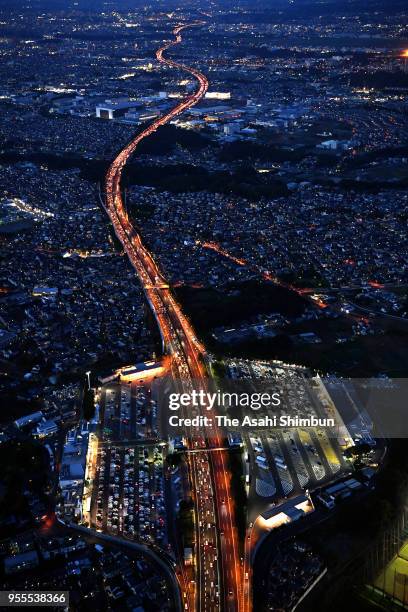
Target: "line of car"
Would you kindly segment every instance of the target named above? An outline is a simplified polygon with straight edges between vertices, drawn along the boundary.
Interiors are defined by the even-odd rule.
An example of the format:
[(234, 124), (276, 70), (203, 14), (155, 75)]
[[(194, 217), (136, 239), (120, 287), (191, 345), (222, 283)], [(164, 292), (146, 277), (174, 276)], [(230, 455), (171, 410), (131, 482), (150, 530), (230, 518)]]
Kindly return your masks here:
[(161, 544), (167, 540), (164, 495), (163, 456), (161, 447), (142, 445), (131, 447), (104, 446), (99, 451), (97, 474), (96, 512), (95, 519), (97, 528), (128, 537)]

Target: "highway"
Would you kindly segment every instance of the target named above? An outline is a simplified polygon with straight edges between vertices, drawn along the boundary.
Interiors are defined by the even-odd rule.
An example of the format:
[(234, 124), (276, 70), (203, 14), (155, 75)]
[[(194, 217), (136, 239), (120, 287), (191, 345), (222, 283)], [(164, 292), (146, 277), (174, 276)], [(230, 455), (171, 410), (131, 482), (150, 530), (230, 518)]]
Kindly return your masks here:
[[(187, 453), (195, 514), (195, 546), (194, 561), (196, 570), (194, 583), (189, 579), (188, 572), (181, 566), (178, 574), (183, 594), (183, 603), (186, 610), (235, 612), (244, 609), (242, 593), (243, 580), (234, 517), (234, 503), (230, 493), (230, 476), (226, 464), (225, 450), (217, 450), (224, 446), (217, 430), (191, 429), (187, 431), (189, 450), (202, 449), (200, 453)], [(199, 21), (175, 26), (173, 33), (175, 38), (157, 50), (156, 57), (159, 62), (190, 74), (198, 81), (198, 88), (141, 132), (118, 154), (107, 171), (105, 184), (106, 196), (106, 209), (116, 234), (137, 274), (160, 330), (164, 352), (171, 357), (171, 370), (177, 384), (185, 390), (193, 389), (193, 384), (206, 388), (208, 377), (205, 361), (205, 348), (197, 338), (193, 329), (174, 297), (153, 256), (145, 247), (139, 234), (129, 218), (122, 196), (120, 187), (123, 168), (141, 141), (197, 103), (203, 98), (208, 88), (208, 79), (196, 69), (166, 58), (164, 52), (182, 41), (181, 32), (188, 27), (204, 25)], [(211, 448), (211, 452), (205, 452), (205, 448)]]

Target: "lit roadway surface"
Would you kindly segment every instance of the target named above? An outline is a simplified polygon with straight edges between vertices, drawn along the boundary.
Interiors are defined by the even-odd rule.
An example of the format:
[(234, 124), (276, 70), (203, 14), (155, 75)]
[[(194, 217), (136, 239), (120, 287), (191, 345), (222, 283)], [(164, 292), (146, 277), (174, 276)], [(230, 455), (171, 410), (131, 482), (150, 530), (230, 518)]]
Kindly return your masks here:
[[(187, 453), (195, 507), (195, 537), (196, 541), (194, 561), (196, 569), (195, 585), (181, 564), (177, 575), (182, 591), (185, 610), (238, 612), (246, 608), (242, 591), (243, 579), (238, 550), (238, 542), (234, 519), (234, 503), (230, 495), (229, 479), (224, 451), (215, 449), (223, 446), (217, 430), (208, 431), (204, 428), (188, 429), (188, 445), (190, 449), (204, 449), (199, 453)], [(159, 62), (189, 73), (199, 82), (196, 92), (187, 96), (171, 110), (157, 119), (139, 134), (123, 149), (112, 163), (106, 175), (106, 209), (116, 234), (136, 271), (159, 327), (165, 351), (171, 356), (173, 376), (185, 390), (191, 389), (193, 381), (204, 388), (208, 377), (204, 362), (205, 350), (172, 294), (153, 257), (147, 250), (128, 216), (121, 194), (120, 185), (123, 168), (141, 141), (200, 101), (208, 89), (208, 79), (197, 70), (164, 57), (164, 51), (182, 42), (181, 33), (185, 28), (203, 24), (196, 22), (175, 27), (173, 31), (175, 39), (162, 47), (155, 53)], [(203, 450), (209, 446), (213, 447), (210, 453)], [(207, 410), (207, 416), (212, 417), (211, 412)]]

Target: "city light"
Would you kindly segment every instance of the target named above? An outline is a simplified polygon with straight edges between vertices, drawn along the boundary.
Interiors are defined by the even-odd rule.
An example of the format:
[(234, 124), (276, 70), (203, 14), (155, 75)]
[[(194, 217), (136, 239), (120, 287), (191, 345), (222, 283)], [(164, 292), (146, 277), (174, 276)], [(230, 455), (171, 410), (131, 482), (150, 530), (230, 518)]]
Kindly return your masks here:
[(240, 0), (141, 3), (52, 3), (7, 1), (1, 8), (1, 74), (0, 321), (1, 399), (0, 440), (0, 606), (37, 603), (81, 608), (90, 599), (101, 609), (183, 610), (187, 612), (247, 612), (307, 609), (335, 612), (367, 606), (408, 605), (408, 544), (406, 412), (408, 357), (405, 332), (408, 319), (408, 113), (407, 11), (403, 2), (354, 3), (352, 12), (340, 2), (251, 2)]

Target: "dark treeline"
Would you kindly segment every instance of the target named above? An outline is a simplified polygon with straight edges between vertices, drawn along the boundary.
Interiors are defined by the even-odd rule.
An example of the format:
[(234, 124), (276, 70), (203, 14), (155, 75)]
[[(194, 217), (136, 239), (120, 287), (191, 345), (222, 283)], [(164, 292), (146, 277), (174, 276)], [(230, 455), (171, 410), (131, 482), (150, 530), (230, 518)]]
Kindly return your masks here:
[(45, 492), (48, 479), (49, 465), (49, 458), (47, 450), (38, 442), (30, 440), (24, 440), (24, 444), (16, 440), (12, 440), (0, 445), (0, 461), (1, 469), (0, 486), (1, 490), (0, 499), (0, 537), (4, 538), (8, 535), (10, 527), (5, 523), (2, 524), (2, 519), (11, 515), (20, 520), (31, 521), (31, 516), (27, 492), (35, 496), (39, 496), (40, 500), (46, 502)]
[[(199, 133), (169, 125), (165, 125), (152, 134), (149, 138), (142, 141), (138, 146), (138, 153), (142, 154), (161, 155), (172, 152), (178, 145), (191, 152), (198, 151), (214, 143), (208, 135), (203, 135)], [(139, 126), (138, 131), (142, 131), (148, 124)]]
[[(261, 0), (248, 0), (239, 2), (239, 5), (250, 7), (251, 10), (246, 13), (239, 10), (236, 3), (224, 0), (224, 6), (236, 7), (236, 11), (223, 16), (223, 21), (230, 23), (280, 23), (286, 21), (317, 17), (321, 20), (330, 19), (337, 15), (352, 15), (362, 13), (362, 8), (360, 0), (326, 0), (320, 1), (300, 0), (292, 4), (277, 0), (272, 4), (266, 3)], [(371, 13), (375, 11), (383, 12), (385, 10), (391, 14), (406, 9), (406, 0), (391, 0), (385, 5), (384, 0), (371, 0), (367, 8)]]
[(256, 315), (277, 312), (289, 316), (298, 316), (304, 311), (307, 303), (304, 299), (295, 293), (283, 287), (277, 286), (270, 282), (265, 282), (252, 280), (241, 283), (224, 286), (221, 291), (214, 288), (194, 288), (187, 286), (183, 286), (176, 289), (177, 296), (190, 316), (197, 331), (204, 333), (210, 329), (220, 326), (225, 326), (247, 320)]
[[(288, 192), (285, 183), (271, 178), (262, 178), (250, 168), (239, 168), (233, 172), (223, 171), (211, 173), (204, 168), (186, 164), (168, 165), (160, 167), (134, 163), (130, 163), (125, 167), (123, 184), (126, 186), (135, 185), (155, 187), (160, 190), (176, 193), (200, 191), (204, 190), (216, 193), (231, 193), (239, 196), (251, 198), (285, 196)], [(52, 170), (80, 169), (81, 178), (94, 182), (101, 182), (109, 166), (109, 162), (104, 160), (89, 160), (76, 156), (57, 156), (45, 153), (36, 153), (24, 154), (16, 152), (0, 153), (0, 163), (30, 162), (47, 167)]]
[(278, 197), (287, 195), (288, 191), (286, 185), (281, 181), (271, 178), (262, 178), (251, 168), (241, 167), (231, 172), (227, 171), (209, 172), (204, 168), (185, 164), (171, 165), (158, 168), (154, 166), (145, 166), (141, 164), (130, 164), (125, 168), (124, 185), (133, 185), (149, 186), (175, 193), (205, 191), (216, 193), (232, 194), (248, 198), (271, 197)]
[(235, 141), (224, 146), (220, 153), (220, 160), (224, 162), (239, 160), (257, 159), (263, 161), (277, 162), (292, 161), (300, 161), (305, 155), (305, 147), (300, 147), (294, 150), (289, 148), (285, 148), (274, 146), (270, 146), (244, 141)]
[(404, 145), (405, 146), (392, 147), (388, 147), (358, 154), (357, 156), (351, 157), (344, 162), (344, 167), (347, 169), (353, 169), (363, 167), (373, 161), (377, 161), (389, 158), (390, 157), (408, 157), (408, 146)]
[(362, 86), (379, 89), (390, 88), (396, 87), (397, 88), (408, 88), (408, 74), (401, 71), (394, 72), (384, 71), (380, 71), (373, 73), (368, 73), (363, 71), (350, 75), (350, 85), (354, 87), (358, 87)]

